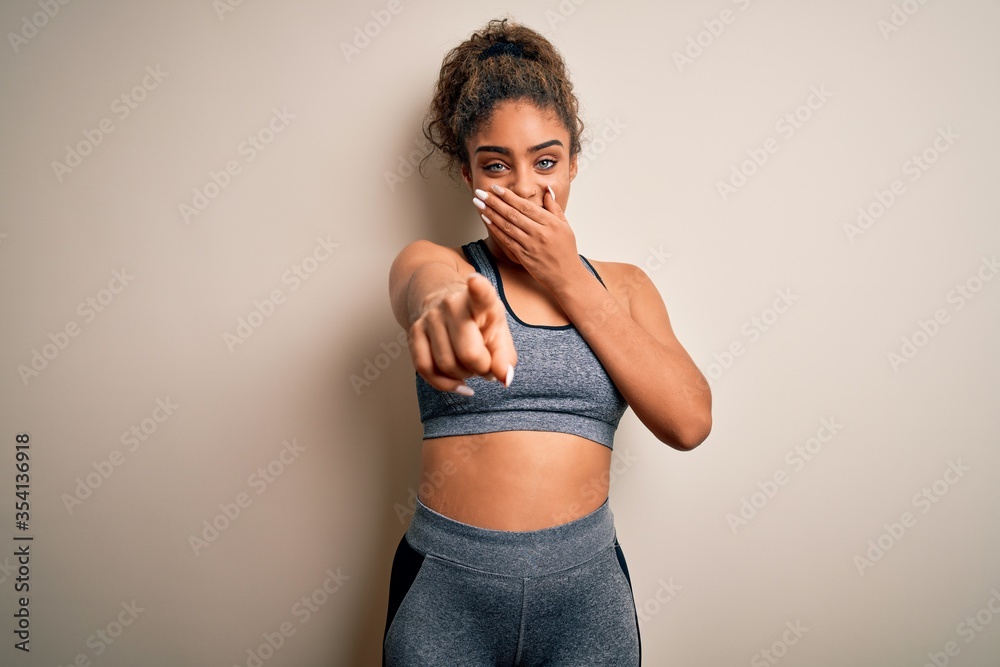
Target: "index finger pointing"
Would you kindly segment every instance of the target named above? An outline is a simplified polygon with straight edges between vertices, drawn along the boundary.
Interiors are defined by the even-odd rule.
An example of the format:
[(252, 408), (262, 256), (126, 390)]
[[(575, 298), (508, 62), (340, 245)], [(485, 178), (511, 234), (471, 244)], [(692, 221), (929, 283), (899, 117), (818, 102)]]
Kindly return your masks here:
[(498, 294), (489, 281), (476, 279), (472, 276), (481, 274), (470, 274), (468, 286), (470, 298), (470, 307), (482, 333), (484, 343), (491, 357), (490, 368), (493, 375), (504, 380), (504, 384), (508, 387), (513, 375), (513, 368), (517, 363), (517, 353), (507, 321), (506, 310), (499, 298)]

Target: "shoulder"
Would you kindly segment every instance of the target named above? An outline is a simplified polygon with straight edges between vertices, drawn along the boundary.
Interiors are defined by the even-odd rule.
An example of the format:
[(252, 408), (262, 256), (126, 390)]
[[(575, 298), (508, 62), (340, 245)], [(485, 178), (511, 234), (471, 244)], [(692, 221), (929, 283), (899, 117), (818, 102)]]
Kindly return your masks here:
[[(634, 321), (657, 340), (665, 345), (680, 346), (674, 334), (665, 302), (657, 286), (643, 268), (627, 263), (605, 262), (595, 262), (588, 259), (602, 276), (607, 287), (623, 306)], [(606, 270), (608, 277), (604, 277)]]
[(651, 280), (643, 269), (633, 264), (621, 262), (598, 261), (587, 257), (587, 261), (593, 266), (610, 292), (627, 308), (637, 297), (645, 292), (653, 285)]
[(409, 274), (419, 266), (432, 262), (441, 263), (452, 267), (464, 275), (475, 269), (466, 259), (461, 247), (450, 247), (441, 245), (428, 240), (420, 239), (409, 243), (400, 250), (393, 261), (392, 271)]

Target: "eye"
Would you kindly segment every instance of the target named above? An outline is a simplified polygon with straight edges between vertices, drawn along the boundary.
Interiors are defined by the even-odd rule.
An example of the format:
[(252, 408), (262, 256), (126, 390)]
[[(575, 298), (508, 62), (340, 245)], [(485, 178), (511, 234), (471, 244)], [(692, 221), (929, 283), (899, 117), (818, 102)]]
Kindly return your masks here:
[[(494, 173), (498, 173), (505, 168), (505, 164), (498, 162), (488, 164), (483, 167), (484, 171)], [(498, 169), (493, 168), (498, 166)]]
[[(537, 163), (543, 170), (547, 170), (551, 169), (558, 163), (554, 160), (549, 158), (543, 158)], [(548, 166), (545, 166), (544, 163), (548, 163)]]

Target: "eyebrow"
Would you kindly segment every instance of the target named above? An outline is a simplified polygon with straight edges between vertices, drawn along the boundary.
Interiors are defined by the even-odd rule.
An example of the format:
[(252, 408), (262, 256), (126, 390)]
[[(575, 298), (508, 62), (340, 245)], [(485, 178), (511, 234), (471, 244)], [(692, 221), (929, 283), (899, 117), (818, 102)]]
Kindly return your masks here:
[[(475, 153), (486, 152), (496, 152), (510, 157), (512, 155), (512, 151), (506, 147), (496, 146), (484, 145), (476, 148)], [(556, 145), (564, 148), (564, 144), (558, 139), (552, 139), (527, 149), (526, 153), (530, 154), (551, 146)]]

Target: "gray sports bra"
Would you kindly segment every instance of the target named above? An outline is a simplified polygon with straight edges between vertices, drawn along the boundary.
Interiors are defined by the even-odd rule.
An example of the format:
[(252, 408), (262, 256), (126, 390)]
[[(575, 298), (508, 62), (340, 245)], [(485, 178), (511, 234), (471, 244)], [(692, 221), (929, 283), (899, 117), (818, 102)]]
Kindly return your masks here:
[[(560, 326), (526, 324), (515, 315), (507, 301), (496, 263), (484, 240), (480, 239), (461, 247), (470, 263), (493, 284), (506, 308), (507, 320), (518, 357), (514, 378), (509, 388), (475, 375), (465, 381), (476, 393), (470, 397), (434, 388), (415, 372), (417, 395), (425, 439), (447, 436), (518, 430), (563, 432), (577, 435), (612, 448), (615, 431), (628, 404), (590, 347), (572, 323)], [(604, 284), (597, 272), (581, 254), (581, 262)]]

